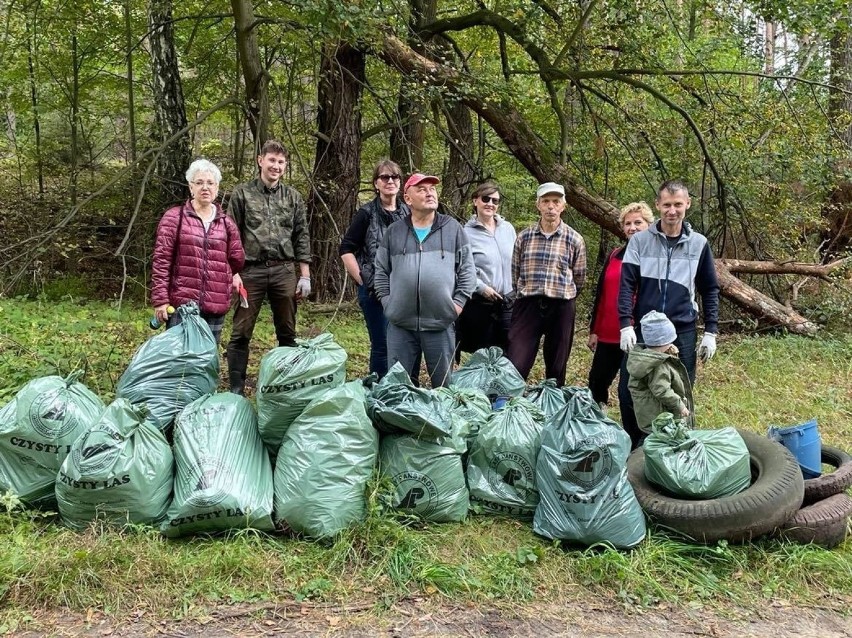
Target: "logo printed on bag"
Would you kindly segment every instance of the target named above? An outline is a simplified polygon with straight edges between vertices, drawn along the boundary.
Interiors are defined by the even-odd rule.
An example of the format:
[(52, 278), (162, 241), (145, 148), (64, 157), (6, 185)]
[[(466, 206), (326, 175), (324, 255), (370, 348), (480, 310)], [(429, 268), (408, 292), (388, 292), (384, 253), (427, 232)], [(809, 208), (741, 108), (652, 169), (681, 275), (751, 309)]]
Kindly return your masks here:
[(396, 495), (403, 495), (396, 507), (398, 509), (413, 509), (423, 516), (428, 516), (436, 509), (438, 502), (438, 493), (437, 488), (431, 478), (424, 474), (414, 471), (406, 471), (393, 476), (392, 481), (395, 486)]
[[(494, 454), (489, 463), (490, 470), (487, 474), (487, 479), (492, 489), (503, 498), (514, 499), (519, 497), (526, 499), (527, 494), (535, 484), (534, 468), (524, 456), (514, 452), (505, 452), (499, 451)], [(527, 485), (516, 485), (524, 479)]]
[(606, 443), (606, 439), (599, 441), (595, 439), (584, 439), (575, 446), (576, 450), (587, 451), (580, 459), (561, 463), (560, 474), (563, 479), (578, 486), (588, 489), (594, 488), (609, 477), (612, 470), (613, 462), (611, 453)]
[(206, 507), (215, 505), (221, 502), (228, 496), (227, 487), (233, 484), (232, 472), (223, 459), (214, 457), (201, 457), (188, 478), (190, 480), (184, 482), (184, 487), (190, 494), (186, 501), (189, 505), (199, 507)]
[(89, 475), (113, 466), (120, 452), (118, 444), (123, 439), (120, 433), (113, 425), (103, 422), (95, 428), (84, 433), (79, 440), (75, 443), (71, 452), (71, 461), (78, 474), (82, 476)]
[(41, 394), (31, 405), (29, 412), (29, 421), (34, 430), (47, 439), (58, 439), (70, 433), (78, 426), (79, 422), (72, 410), (68, 409), (65, 399), (60, 396), (62, 389), (58, 389)]

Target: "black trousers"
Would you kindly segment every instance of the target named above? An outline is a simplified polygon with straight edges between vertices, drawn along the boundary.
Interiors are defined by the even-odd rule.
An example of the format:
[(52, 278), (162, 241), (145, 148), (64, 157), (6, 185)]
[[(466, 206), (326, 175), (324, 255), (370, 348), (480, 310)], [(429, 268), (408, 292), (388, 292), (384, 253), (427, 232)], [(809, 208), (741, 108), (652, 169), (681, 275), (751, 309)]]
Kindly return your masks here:
[(540, 342), (543, 336), (543, 354), (546, 377), (555, 379), (558, 386), (564, 386), (567, 366), (573, 343), (575, 319), (575, 300), (555, 299), (542, 296), (534, 296), (515, 299), (509, 333), (509, 342), (508, 357), (526, 381), (535, 360)]
[(596, 403), (609, 404), (609, 388), (619, 372), (624, 354), (618, 343), (606, 343), (598, 342), (594, 354), (588, 378), (588, 386)]
[(479, 295), (475, 295), (467, 303), (456, 322), (457, 351), (471, 352), (491, 346), (499, 346), (505, 354), (508, 349), (508, 336), (512, 312), (512, 302), (491, 302)]

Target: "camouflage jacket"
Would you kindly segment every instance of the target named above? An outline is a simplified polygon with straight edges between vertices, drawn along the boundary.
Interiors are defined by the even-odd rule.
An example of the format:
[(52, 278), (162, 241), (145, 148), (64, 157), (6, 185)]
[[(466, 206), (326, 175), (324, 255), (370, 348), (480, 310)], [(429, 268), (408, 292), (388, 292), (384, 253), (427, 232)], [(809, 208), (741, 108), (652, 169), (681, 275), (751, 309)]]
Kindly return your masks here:
[(271, 259), (288, 260), (310, 263), (311, 259), (308, 226), (304, 201), (296, 189), (280, 183), (275, 189), (269, 189), (259, 177), (250, 182), (238, 185), (231, 195), (228, 212), (239, 228), (247, 262)]

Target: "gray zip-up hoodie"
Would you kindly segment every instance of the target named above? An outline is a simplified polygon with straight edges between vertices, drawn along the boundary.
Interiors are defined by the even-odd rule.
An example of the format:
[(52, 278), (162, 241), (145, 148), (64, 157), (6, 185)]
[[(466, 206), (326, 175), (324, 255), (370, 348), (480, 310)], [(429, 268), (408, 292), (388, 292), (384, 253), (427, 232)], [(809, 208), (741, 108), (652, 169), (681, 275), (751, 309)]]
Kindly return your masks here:
[(481, 294), (485, 290), (486, 286), (490, 286), (500, 294), (504, 296), (512, 292), (513, 288), (511, 267), (513, 250), (516, 238), (516, 232), (513, 226), (499, 215), (495, 215), (496, 226), (494, 235), (474, 216), (465, 224), (464, 229), (470, 242), (477, 275), (476, 292)]
[(476, 272), (468, 239), (460, 224), (448, 216), (436, 212), (431, 230), (421, 244), (416, 237), (409, 215), (389, 226), (377, 251), (374, 284), (376, 296), (381, 301), (387, 320), (401, 328), (417, 331), (437, 331), (447, 329), (458, 317), (453, 303), (463, 307), (471, 296), (476, 286)]

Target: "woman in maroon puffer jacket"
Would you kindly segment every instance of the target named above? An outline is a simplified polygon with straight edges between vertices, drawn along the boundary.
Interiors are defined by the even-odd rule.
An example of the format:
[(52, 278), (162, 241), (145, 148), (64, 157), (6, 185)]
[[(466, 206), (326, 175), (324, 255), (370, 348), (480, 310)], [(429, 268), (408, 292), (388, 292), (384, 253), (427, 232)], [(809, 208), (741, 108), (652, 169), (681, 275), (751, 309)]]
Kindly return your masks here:
[(152, 286), (151, 299), (157, 319), (171, 327), (179, 322), (178, 314), (168, 315), (167, 310), (169, 305), (176, 307), (191, 301), (196, 301), (218, 344), (225, 316), (230, 307), (234, 275), (242, 270), (245, 258), (238, 228), (215, 201), (221, 176), (219, 169), (211, 162), (202, 159), (194, 161), (186, 172), (191, 198), (182, 205), (170, 208), (163, 215), (157, 229), (152, 268)]

